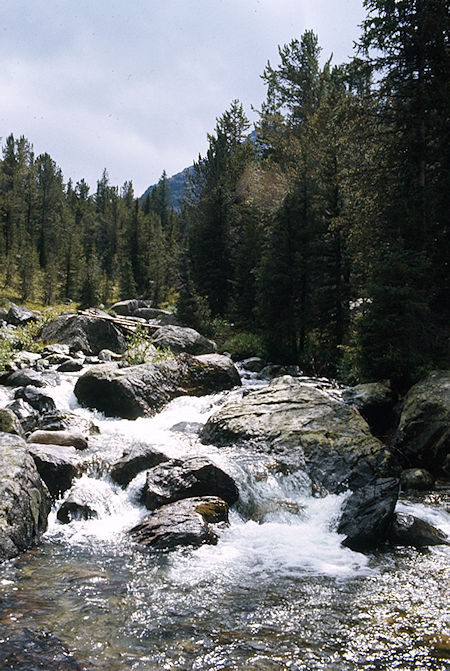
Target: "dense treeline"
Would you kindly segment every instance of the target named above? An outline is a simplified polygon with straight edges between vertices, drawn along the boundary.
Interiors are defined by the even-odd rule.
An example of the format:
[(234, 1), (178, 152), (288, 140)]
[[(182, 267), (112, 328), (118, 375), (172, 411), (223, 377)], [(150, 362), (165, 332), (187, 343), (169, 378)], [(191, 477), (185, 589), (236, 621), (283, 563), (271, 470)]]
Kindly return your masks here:
[(188, 178), (182, 212), (171, 210), (165, 172), (155, 190), (142, 201), (135, 199), (131, 182), (119, 189), (110, 185), (105, 171), (93, 195), (84, 181), (64, 185), (60, 170), (46, 153), (36, 158), (26, 138), (7, 138), (0, 167), (0, 253), (5, 287), (20, 284), (23, 299), (40, 290), (47, 303), (66, 298), (90, 304), (121, 297), (144, 296), (159, 304), (176, 299), (180, 316), (185, 322), (204, 330), (212, 321), (233, 323), (238, 331), (259, 335), (262, 348), (272, 361), (298, 363), (307, 371), (359, 380), (390, 379), (398, 389), (404, 388), (432, 366), (444, 365), (447, 360), (449, 311), (448, 268), (449, 118), (449, 14), (446, 0), (364, 0), (367, 13), (356, 58), (344, 65), (321, 64), (318, 38), (311, 30), (279, 49), (279, 64), (268, 64), (262, 76), (268, 90), (254, 133), (238, 100), (218, 119), (205, 156), (200, 156)]

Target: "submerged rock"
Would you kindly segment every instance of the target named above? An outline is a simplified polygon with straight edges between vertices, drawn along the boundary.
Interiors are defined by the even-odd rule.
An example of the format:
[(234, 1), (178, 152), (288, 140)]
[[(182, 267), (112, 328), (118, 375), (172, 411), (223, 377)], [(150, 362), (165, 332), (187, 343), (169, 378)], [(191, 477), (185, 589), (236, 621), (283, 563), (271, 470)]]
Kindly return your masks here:
[(402, 453), (406, 466), (424, 468), (428, 470), (434, 475), (439, 475), (444, 469), (445, 460), (450, 451), (450, 371), (435, 371), (411, 388), (405, 398), (395, 442), (396, 448)]
[(201, 497), (199, 498), (189, 498), (165, 505), (146, 517), (129, 532), (135, 541), (143, 546), (155, 549), (170, 550), (185, 546), (198, 547), (204, 544), (216, 544), (218, 540), (218, 533), (214, 525), (228, 522), (228, 504), (218, 497)]
[(394, 518), (394, 511), (399, 491), (399, 481), (394, 478), (382, 478), (377, 480), (358, 489), (352, 493), (345, 503), (342, 512), (337, 531), (346, 536), (342, 544), (347, 547), (357, 551), (371, 550), (385, 543)]
[(113, 512), (112, 492), (111, 487), (106, 483), (100, 480), (91, 480), (88, 478), (80, 478), (73, 486), (70, 490), (67, 497), (60, 507), (57, 512), (57, 519), (61, 522), (65, 524), (69, 523), (73, 520), (86, 520), (98, 517)]
[(142, 501), (149, 510), (153, 510), (167, 504), (186, 498), (209, 496), (217, 496), (224, 500), (231, 505), (239, 499), (239, 492), (233, 479), (227, 474), (204, 457), (194, 457), (183, 461), (174, 459), (161, 464), (148, 471), (146, 482), (142, 492)]
[(41, 533), (46, 529), (48, 516), (50, 509), (50, 496), (48, 490), (40, 476), (33, 460), (27, 449), (25, 442), (20, 437), (9, 434), (0, 433), (0, 559), (10, 558), (29, 548), (37, 542)]
[(231, 398), (207, 422), (202, 432), (202, 441), (221, 446), (238, 441), (251, 441), (257, 450), (268, 452), (291, 470), (302, 470), (307, 474), (315, 487), (332, 492), (344, 491), (348, 486), (356, 488), (378, 477), (394, 474), (396, 470), (391, 454), (384, 444), (371, 434), (368, 424), (357, 412), (324, 390), (290, 376), (277, 379), (268, 387), (251, 391), (242, 397)]
[(124, 487), (128, 485), (135, 476), (148, 468), (152, 468), (169, 459), (165, 454), (146, 444), (135, 444), (129, 452), (125, 452), (120, 460), (112, 464), (109, 474), (113, 481)]
[(44, 671), (88, 671), (86, 666), (79, 663), (67, 647), (57, 638), (47, 631), (36, 631), (22, 625), (2, 621), (2, 629), (0, 651), (0, 668), (6, 671), (34, 671), (40, 669)]
[(153, 338), (154, 345), (166, 348), (177, 354), (182, 352), (186, 352), (192, 355), (210, 354), (216, 352), (217, 348), (216, 344), (212, 341), (203, 336), (195, 330), (191, 328), (172, 325), (168, 325), (160, 328)]
[(42, 342), (55, 342), (69, 345), (72, 352), (80, 350), (86, 354), (97, 355), (102, 349), (108, 349), (120, 354), (126, 352), (127, 346), (125, 337), (121, 331), (113, 322), (96, 315), (82, 315), (67, 313), (59, 316), (44, 326), (41, 335)]
[(75, 386), (75, 394), (82, 405), (95, 408), (110, 416), (117, 416), (130, 419), (153, 414), (175, 397), (183, 395), (200, 395), (230, 388), (240, 383), (239, 375), (231, 360), (219, 355), (210, 355), (195, 357), (185, 354), (165, 360), (123, 368), (115, 364), (107, 364), (93, 367), (80, 377)]

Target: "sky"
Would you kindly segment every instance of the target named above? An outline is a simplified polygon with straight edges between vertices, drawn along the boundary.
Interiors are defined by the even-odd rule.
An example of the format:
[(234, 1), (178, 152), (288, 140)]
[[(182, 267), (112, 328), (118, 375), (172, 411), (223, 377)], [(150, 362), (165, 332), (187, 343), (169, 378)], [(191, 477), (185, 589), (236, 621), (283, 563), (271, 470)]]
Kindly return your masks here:
[(254, 122), (266, 91), (261, 77), (268, 60), (273, 67), (279, 63), (278, 48), (312, 28), (318, 35), (324, 61), (332, 54), (335, 65), (347, 60), (353, 55), (353, 44), (360, 36), (360, 26), (365, 14), (361, 0), (0, 0), (0, 145), (12, 132), (17, 138), (23, 135), (32, 143), (36, 155), (47, 151), (62, 170), (65, 181), (85, 179), (93, 191), (105, 168), (111, 184), (121, 186), (125, 181), (132, 180), (136, 195), (141, 195), (150, 184), (156, 184), (164, 169), (170, 177), (189, 165), (207, 150), (207, 134), (214, 130), (216, 122), (234, 99), (240, 100), (248, 117)]

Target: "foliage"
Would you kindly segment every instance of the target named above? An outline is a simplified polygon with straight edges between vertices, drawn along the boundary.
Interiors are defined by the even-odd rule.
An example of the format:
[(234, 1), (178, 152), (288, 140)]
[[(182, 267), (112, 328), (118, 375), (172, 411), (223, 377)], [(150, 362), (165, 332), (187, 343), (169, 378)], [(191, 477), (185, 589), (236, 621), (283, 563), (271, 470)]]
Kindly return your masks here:
[(221, 350), (230, 354), (233, 360), (237, 361), (252, 357), (259, 357), (266, 360), (267, 355), (267, 351), (262, 337), (254, 333), (248, 332), (236, 332), (228, 338), (222, 343), (220, 348)]
[(160, 361), (164, 361), (173, 357), (173, 353), (167, 348), (153, 345), (153, 337), (148, 335), (148, 329), (141, 325), (138, 325), (133, 333), (127, 334), (127, 350), (125, 356), (125, 360), (129, 366), (147, 363), (152, 363)]
[(35, 322), (31, 322), (23, 326), (19, 326), (10, 331), (0, 334), (0, 374), (2, 374), (7, 370), (7, 366), (18, 352), (25, 351), (37, 353), (43, 350), (44, 344), (38, 341), (41, 332), (46, 319)]

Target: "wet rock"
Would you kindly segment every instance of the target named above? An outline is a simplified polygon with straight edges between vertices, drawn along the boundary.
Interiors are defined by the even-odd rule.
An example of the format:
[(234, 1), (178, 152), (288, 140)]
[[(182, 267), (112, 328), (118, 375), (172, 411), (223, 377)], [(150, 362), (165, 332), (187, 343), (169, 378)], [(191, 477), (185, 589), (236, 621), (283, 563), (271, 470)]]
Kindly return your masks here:
[(274, 381), (271, 386), (251, 391), (242, 397), (236, 396), (230, 399), (209, 419), (201, 433), (202, 442), (218, 445), (228, 445), (236, 441), (253, 442), (255, 450), (280, 456), (283, 464), (288, 456), (295, 470), (302, 470), (311, 479), (314, 489), (336, 492), (342, 491), (349, 487), (356, 488), (375, 478), (393, 474), (396, 470), (390, 451), (371, 433), (368, 425), (360, 415), (329, 392), (292, 377), (285, 377)]
[(153, 414), (175, 397), (183, 395), (199, 395), (230, 388), (240, 383), (239, 375), (233, 364), (228, 358), (218, 355), (210, 355), (195, 357), (186, 354), (160, 361), (122, 368), (115, 364), (106, 364), (91, 368), (78, 379), (74, 390), (80, 404), (98, 409), (109, 416), (117, 416), (130, 419)]
[(430, 472), (424, 469), (413, 468), (402, 471), (400, 477), (401, 489), (404, 491), (412, 490), (423, 491), (432, 489), (434, 485), (434, 478)]
[(36, 543), (41, 533), (46, 529), (48, 516), (50, 509), (50, 495), (38, 472), (34, 462), (28, 451), (25, 443), (20, 437), (9, 434), (0, 433), (0, 560), (16, 556)]
[(61, 522), (65, 524), (69, 523), (73, 520), (86, 520), (100, 517), (113, 511), (112, 496), (112, 491), (108, 484), (100, 480), (92, 480), (88, 478), (82, 478), (76, 482), (70, 490), (65, 500), (57, 511), (57, 519)]
[(127, 347), (125, 336), (112, 322), (95, 315), (62, 314), (42, 328), (41, 340), (45, 342), (56, 342), (69, 345), (72, 351), (80, 350), (86, 354), (97, 355), (102, 349), (108, 349), (121, 354), (125, 352)]
[(148, 445), (144, 444), (135, 444), (131, 450), (123, 455), (121, 459), (116, 462), (111, 466), (110, 473), (112, 480), (123, 487), (125, 487), (141, 472), (147, 469), (152, 468), (165, 461), (168, 461), (168, 457), (163, 453)]
[(181, 421), (170, 427), (170, 431), (177, 433), (198, 433), (203, 428), (203, 424), (196, 422)]
[(423, 547), (446, 544), (445, 545), (449, 544), (446, 534), (427, 522), (412, 515), (401, 513), (396, 513), (388, 534), (388, 539), (391, 544), (398, 546), (404, 546)]
[(38, 317), (36, 313), (35, 313), (23, 306), (19, 306), (11, 303), (7, 314), (6, 321), (10, 324), (16, 326), (22, 326), (31, 322), (36, 321)]
[(394, 411), (394, 406), (396, 400), (392, 391), (387, 385), (379, 382), (362, 384), (344, 390), (342, 394), (344, 400), (348, 405), (356, 407), (357, 409), (368, 423), (374, 435), (380, 436), (384, 435), (389, 428), (393, 426), (395, 420)]
[(110, 309), (118, 315), (127, 316), (133, 316), (138, 309), (151, 307), (151, 301), (142, 300), (136, 299), (130, 299), (126, 300), (120, 301), (112, 305)]
[(51, 412), (56, 410), (56, 406), (53, 398), (44, 393), (41, 389), (31, 385), (18, 388), (15, 394), (15, 399), (22, 399), (40, 413)]
[(242, 368), (250, 372), (261, 372), (266, 365), (266, 362), (262, 359), (258, 357), (250, 357), (239, 362)]
[(260, 371), (260, 375), (262, 379), (271, 380), (277, 378), (281, 376), (288, 375), (293, 377), (297, 377), (303, 374), (299, 366), (293, 365), (288, 365), (268, 364)]
[(46, 444), (37, 444), (29, 443), (27, 446), (29, 452), (33, 458), (40, 476), (45, 483), (52, 497), (55, 498), (59, 496), (70, 488), (74, 479), (80, 475), (80, 467), (76, 455), (76, 451), (74, 447)]
[(435, 371), (411, 388), (405, 398), (395, 442), (396, 448), (403, 454), (404, 466), (411, 467), (425, 468), (435, 475), (442, 473), (445, 460), (450, 451), (450, 371)]
[(28, 438), (28, 442), (33, 443), (37, 443), (51, 445), (69, 446), (73, 447), (77, 450), (84, 450), (88, 448), (88, 443), (86, 438), (81, 433), (73, 431), (57, 431), (59, 430), (52, 431), (36, 430)]
[(57, 638), (46, 631), (34, 631), (29, 628), (2, 622), (2, 629), (0, 651), (0, 668), (6, 671), (36, 671), (40, 669), (46, 671), (88, 671), (87, 667), (80, 664), (66, 646)]
[(382, 478), (355, 490), (345, 502), (337, 530), (339, 534), (344, 534), (346, 537), (342, 543), (345, 546), (357, 551), (371, 550), (385, 543), (391, 526), (394, 520), (394, 510), (398, 498), (399, 482), (397, 478)]
[(142, 501), (148, 510), (154, 510), (164, 505), (186, 498), (209, 496), (217, 496), (224, 500), (231, 505), (239, 499), (239, 492), (233, 479), (227, 474), (204, 457), (194, 457), (183, 461), (174, 459), (161, 464), (148, 471), (146, 482), (142, 492)]
[(54, 410), (43, 412), (39, 415), (37, 423), (37, 428), (41, 430), (48, 431), (63, 431), (67, 429), (70, 424), (70, 420), (68, 416), (63, 412), (55, 408)]
[(35, 370), (29, 368), (15, 371), (8, 377), (7, 381), (7, 385), (13, 387), (25, 387), (29, 385), (40, 388), (47, 386), (47, 382), (43, 375)]
[(217, 348), (216, 344), (212, 341), (206, 338), (191, 328), (170, 325), (160, 327), (153, 339), (154, 346), (167, 348), (176, 353), (186, 352), (193, 355), (197, 355), (214, 353)]
[(17, 399), (7, 405), (7, 409), (11, 410), (15, 415), (17, 417), (21, 427), (21, 433), (27, 434), (34, 430), (37, 426), (39, 417), (38, 412), (34, 410), (31, 406), (22, 399)]
[(218, 523), (226, 523), (228, 519), (228, 506), (226, 502), (216, 497), (204, 497), (200, 498), (190, 498), (165, 505), (149, 515), (129, 532), (135, 541), (143, 546), (155, 549), (170, 550), (185, 546), (198, 547), (204, 544), (216, 544), (218, 540), (218, 533), (214, 525)]

